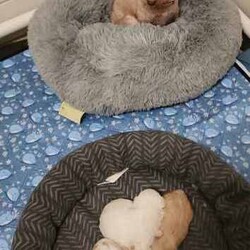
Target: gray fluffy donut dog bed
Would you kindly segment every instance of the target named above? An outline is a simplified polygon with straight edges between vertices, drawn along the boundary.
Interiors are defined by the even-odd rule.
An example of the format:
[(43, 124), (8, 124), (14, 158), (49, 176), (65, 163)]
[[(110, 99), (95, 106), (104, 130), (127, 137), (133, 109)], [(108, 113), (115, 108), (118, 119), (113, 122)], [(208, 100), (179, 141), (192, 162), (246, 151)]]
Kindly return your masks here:
[(164, 27), (158, 27), (148, 24), (144, 24), (133, 27), (125, 27), (112, 25), (109, 20), (109, 0), (47, 0), (36, 13), (30, 24), (28, 36), (30, 48), (39, 71), (44, 79), (57, 93), (61, 99), (86, 112), (109, 115), (135, 110), (143, 110), (183, 102), (196, 97), (215, 84), (217, 80), (225, 74), (228, 69), (234, 62), (241, 44), (241, 26), (238, 11), (234, 4), (231, 0), (180, 0), (181, 16), (176, 22)]
[[(194, 217), (190, 227), (189, 233), (180, 250), (250, 250), (250, 185), (229, 166), (214, 155), (214, 153), (189, 140), (181, 138), (175, 135), (161, 132), (135, 132), (116, 135), (87, 145), (75, 151), (64, 158), (51, 170), (34, 191), (22, 215), (14, 237), (12, 250), (48, 250), (52, 249), (69, 250), (92, 250), (93, 246), (102, 236), (99, 230), (99, 217), (104, 206), (113, 199), (124, 198), (132, 199), (144, 189), (151, 188), (163, 192), (181, 188), (187, 193), (192, 204), (194, 212)], [(102, 182), (109, 176), (127, 167), (130, 169), (114, 184), (103, 186), (97, 186), (98, 183)]]

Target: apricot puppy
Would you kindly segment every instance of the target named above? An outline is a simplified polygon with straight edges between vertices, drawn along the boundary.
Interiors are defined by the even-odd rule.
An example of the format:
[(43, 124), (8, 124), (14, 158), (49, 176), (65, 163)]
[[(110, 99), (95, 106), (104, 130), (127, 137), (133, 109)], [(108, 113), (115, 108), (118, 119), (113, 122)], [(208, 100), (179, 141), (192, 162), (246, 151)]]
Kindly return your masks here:
[(190, 223), (193, 217), (193, 211), (190, 203), (185, 193), (181, 190), (177, 190), (166, 194), (163, 197), (165, 201), (164, 214), (161, 227), (163, 234), (161, 237), (156, 238), (153, 244), (152, 250), (177, 250), (179, 246), (186, 237), (188, 233)]
[(113, 0), (111, 15), (111, 21), (113, 24), (124, 25), (134, 25), (143, 22), (163, 26), (175, 21), (175, 20), (179, 15), (179, 9), (178, 0)]

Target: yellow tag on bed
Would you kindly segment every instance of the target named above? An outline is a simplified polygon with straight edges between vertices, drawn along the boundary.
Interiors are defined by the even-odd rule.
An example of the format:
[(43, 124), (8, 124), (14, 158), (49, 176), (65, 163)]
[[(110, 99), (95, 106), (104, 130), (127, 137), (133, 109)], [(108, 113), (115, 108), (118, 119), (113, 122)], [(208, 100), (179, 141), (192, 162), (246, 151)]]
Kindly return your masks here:
[(63, 101), (60, 107), (59, 114), (64, 117), (78, 124), (82, 123), (81, 122), (82, 116), (83, 118), (84, 112), (79, 110), (78, 110), (67, 103)]

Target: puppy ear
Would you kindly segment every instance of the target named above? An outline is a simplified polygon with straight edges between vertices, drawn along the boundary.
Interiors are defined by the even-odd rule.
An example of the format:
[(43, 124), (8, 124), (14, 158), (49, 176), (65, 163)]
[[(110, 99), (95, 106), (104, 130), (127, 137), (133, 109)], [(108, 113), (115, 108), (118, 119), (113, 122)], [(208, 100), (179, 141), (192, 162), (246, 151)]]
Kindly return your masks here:
[(110, 13), (113, 9), (114, 4), (115, 0), (110, 0), (108, 3), (108, 9)]

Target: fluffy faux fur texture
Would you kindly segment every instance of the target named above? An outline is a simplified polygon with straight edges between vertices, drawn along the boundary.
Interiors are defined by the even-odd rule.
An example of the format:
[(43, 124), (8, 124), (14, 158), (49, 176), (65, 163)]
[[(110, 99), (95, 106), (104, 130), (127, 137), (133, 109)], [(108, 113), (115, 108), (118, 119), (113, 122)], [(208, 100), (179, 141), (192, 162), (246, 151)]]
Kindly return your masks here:
[(143, 110), (184, 102), (196, 97), (215, 84), (217, 80), (225, 74), (228, 69), (234, 62), (241, 44), (241, 25), (238, 11), (234, 4), (231, 0), (180, 0), (181, 15), (176, 22), (164, 27), (160, 27), (149, 24), (144, 24), (132, 26), (122, 26), (110, 24), (109, 0), (47, 0), (35, 14), (30, 24), (28, 36), (30, 48), (37, 67), (46, 83), (56, 90), (61, 99), (86, 112), (109, 115), (122, 113), (126, 111)]

